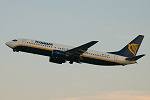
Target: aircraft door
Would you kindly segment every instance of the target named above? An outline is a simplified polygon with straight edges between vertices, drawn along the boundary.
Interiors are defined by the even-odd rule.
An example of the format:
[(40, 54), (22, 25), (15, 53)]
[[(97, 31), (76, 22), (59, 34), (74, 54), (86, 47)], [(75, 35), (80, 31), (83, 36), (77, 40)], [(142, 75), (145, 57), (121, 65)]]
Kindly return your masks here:
[(114, 61), (118, 62), (116, 61), (118, 61), (118, 56), (116, 54), (114, 57)]
[(23, 43), (25, 46), (26, 40), (24, 38), (22, 41), (22, 45)]

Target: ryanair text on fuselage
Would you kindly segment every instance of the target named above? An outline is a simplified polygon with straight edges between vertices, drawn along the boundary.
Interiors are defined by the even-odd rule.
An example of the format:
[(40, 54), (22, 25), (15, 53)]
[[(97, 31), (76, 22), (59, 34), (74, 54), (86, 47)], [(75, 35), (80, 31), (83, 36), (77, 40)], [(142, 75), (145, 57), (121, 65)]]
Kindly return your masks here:
[(37, 54), (50, 57), (49, 58), (49, 61), (54, 63), (61, 64), (67, 62), (68, 60), (70, 64), (73, 64), (73, 62), (80, 63), (85, 63), (97, 65), (104, 65), (109, 66), (118, 65), (122, 65), (135, 64), (137, 60), (146, 55), (144, 54), (136, 56), (137, 53), (142, 41), (144, 37), (143, 35), (139, 35), (122, 49), (118, 51), (114, 52), (102, 52), (90, 50), (88, 50), (89, 48), (98, 42), (99, 41), (92, 41), (82, 45), (75, 47), (68, 46), (52, 43), (44, 42), (35, 40), (25, 39), (15, 39), (6, 43), (6, 45), (13, 49), (14, 52), (18, 52), (20, 51), (30, 53)]

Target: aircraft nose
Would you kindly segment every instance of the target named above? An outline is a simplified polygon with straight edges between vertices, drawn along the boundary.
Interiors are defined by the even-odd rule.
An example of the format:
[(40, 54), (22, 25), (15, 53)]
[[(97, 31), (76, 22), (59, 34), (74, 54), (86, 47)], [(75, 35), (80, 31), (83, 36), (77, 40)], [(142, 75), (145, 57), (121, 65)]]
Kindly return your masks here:
[(8, 46), (9, 46), (9, 43), (8, 42), (4, 43)]
[(5, 43), (8, 47), (12, 48), (14, 46), (10, 43), (12, 42), (7, 42)]

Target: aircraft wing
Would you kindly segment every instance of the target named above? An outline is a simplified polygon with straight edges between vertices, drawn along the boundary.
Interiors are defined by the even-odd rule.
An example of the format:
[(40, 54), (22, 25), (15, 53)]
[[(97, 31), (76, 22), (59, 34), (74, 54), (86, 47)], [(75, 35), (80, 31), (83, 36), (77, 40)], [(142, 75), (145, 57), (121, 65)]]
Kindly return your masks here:
[(88, 48), (89, 48), (98, 42), (99, 41), (92, 41), (90, 42), (89, 42), (80, 46), (74, 48), (67, 51), (66, 52), (67, 55), (79, 56), (88, 50)]

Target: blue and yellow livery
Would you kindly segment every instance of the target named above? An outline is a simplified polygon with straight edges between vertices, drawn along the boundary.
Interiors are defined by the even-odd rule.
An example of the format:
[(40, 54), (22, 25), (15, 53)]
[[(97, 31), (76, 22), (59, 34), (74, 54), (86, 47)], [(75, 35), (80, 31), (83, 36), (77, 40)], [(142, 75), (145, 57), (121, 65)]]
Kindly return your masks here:
[(42, 55), (47, 56), (49, 57), (49, 61), (54, 63), (61, 64), (67, 62), (65, 61), (69, 61), (70, 64), (73, 64), (73, 62), (80, 63), (85, 63), (97, 65), (104, 65), (108, 66), (117, 65), (123, 65), (132, 64), (136, 63), (137, 60), (142, 57), (146, 55), (145, 54), (136, 56), (137, 53), (142, 41), (144, 37), (143, 35), (139, 35), (132, 41), (119, 51), (115, 52), (102, 52), (90, 50), (88, 50), (89, 48), (98, 42), (99, 41), (92, 41), (77, 47), (74, 47), (68, 46), (52, 43), (44, 42), (35, 40), (23, 39), (15, 39), (6, 43), (6, 45), (13, 49), (14, 52), (18, 52), (20, 51), (29, 53)]

